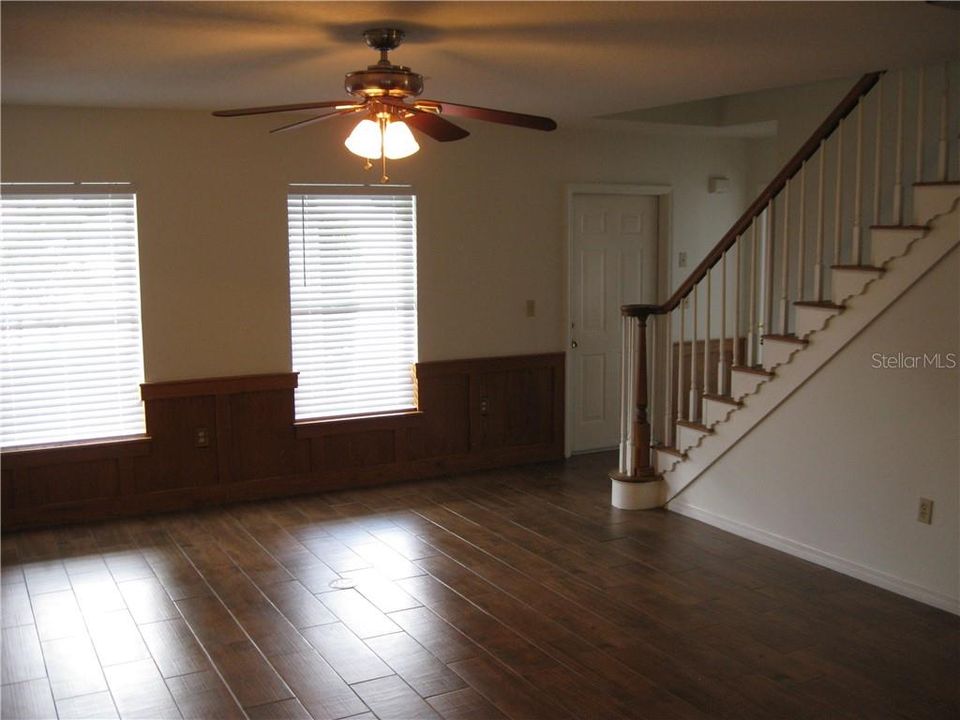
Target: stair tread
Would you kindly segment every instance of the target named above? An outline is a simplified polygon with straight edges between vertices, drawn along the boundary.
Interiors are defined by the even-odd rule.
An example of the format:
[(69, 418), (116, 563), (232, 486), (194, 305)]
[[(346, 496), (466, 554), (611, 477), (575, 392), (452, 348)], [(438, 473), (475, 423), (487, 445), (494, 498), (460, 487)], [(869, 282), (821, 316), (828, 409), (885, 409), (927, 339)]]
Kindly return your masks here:
[(776, 374), (772, 371), (769, 371), (759, 366), (752, 367), (746, 366), (731, 366), (731, 371), (747, 372), (748, 373), (760, 375), (768, 377), (772, 377)]
[(841, 310), (845, 306), (828, 301), (796, 301), (793, 305), (800, 307), (808, 307), (835, 310)]
[(705, 399), (716, 401), (737, 407), (741, 407), (742, 403), (727, 395), (721, 395), (705, 393), (701, 396)]
[(656, 445), (652, 447), (656, 451), (660, 451), (676, 457), (681, 459), (685, 459), (687, 457), (686, 453), (682, 452), (671, 446), (661, 445)]
[(808, 341), (791, 334), (784, 335), (782, 334), (766, 334), (762, 336), (763, 341), (770, 340), (786, 342), (800, 345), (804, 345), (808, 344)]
[(885, 229), (902, 230), (928, 230), (930, 226), (924, 225), (911, 224), (905, 225), (872, 225), (870, 229), (877, 229), (881, 230)]
[(683, 420), (679, 420), (675, 422), (677, 425), (702, 432), (708, 434), (712, 434), (714, 431), (701, 423)]
[(849, 270), (868, 272), (884, 273), (884, 269), (880, 267), (871, 265), (846, 265), (840, 264), (831, 266), (832, 269)]

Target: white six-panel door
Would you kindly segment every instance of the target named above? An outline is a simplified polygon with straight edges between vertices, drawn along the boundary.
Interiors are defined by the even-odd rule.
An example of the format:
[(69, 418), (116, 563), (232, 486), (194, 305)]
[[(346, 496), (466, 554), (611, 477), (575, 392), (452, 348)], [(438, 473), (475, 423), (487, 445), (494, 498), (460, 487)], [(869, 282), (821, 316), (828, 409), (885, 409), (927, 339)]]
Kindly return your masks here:
[(656, 302), (657, 197), (633, 195), (574, 194), (571, 208), (570, 329), (571, 392), (567, 402), (572, 403), (571, 452), (584, 452), (614, 447), (619, 443), (620, 321), (620, 305)]

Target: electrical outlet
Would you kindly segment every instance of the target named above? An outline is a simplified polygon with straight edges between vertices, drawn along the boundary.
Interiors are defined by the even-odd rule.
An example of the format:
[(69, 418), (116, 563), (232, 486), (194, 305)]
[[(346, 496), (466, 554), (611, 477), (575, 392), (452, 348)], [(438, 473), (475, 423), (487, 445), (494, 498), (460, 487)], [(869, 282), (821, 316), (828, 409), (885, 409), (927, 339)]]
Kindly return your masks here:
[(487, 416), (489, 409), (489, 405), (488, 398), (482, 397), (480, 400), (480, 414), (483, 416)]
[(687, 265), (687, 252), (678, 252), (678, 268), (685, 268)]
[(209, 436), (209, 430), (205, 427), (200, 427), (195, 430), (195, 447), (201, 448), (208, 447), (210, 443)]
[(934, 501), (927, 498), (920, 498), (918, 508), (917, 521), (923, 523), (928, 524), (932, 524), (932, 516)]

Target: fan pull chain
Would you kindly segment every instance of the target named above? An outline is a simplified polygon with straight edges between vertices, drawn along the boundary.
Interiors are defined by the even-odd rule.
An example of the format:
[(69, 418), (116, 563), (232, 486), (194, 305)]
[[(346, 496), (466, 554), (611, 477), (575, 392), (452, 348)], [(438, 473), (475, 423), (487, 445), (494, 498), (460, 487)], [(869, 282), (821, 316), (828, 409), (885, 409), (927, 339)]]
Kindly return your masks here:
[(389, 119), (385, 117), (379, 117), (380, 129), (381, 161), (381, 177), (380, 181), (382, 184), (388, 182), (389, 178), (386, 171), (385, 137), (385, 133)]

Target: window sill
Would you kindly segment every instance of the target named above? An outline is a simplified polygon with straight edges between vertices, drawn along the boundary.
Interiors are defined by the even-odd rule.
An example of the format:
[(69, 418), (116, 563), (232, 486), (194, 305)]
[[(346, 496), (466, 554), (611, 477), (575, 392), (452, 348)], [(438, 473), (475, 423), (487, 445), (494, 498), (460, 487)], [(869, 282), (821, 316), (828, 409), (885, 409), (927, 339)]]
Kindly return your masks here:
[(339, 434), (394, 429), (416, 425), (422, 417), (423, 411), (412, 409), (412, 410), (381, 414), (296, 421), (294, 427), (297, 438), (311, 438)]
[(4, 467), (27, 467), (60, 463), (87, 462), (124, 457), (143, 456), (149, 454), (152, 438), (147, 434), (130, 436), (14, 447), (1, 449)]

